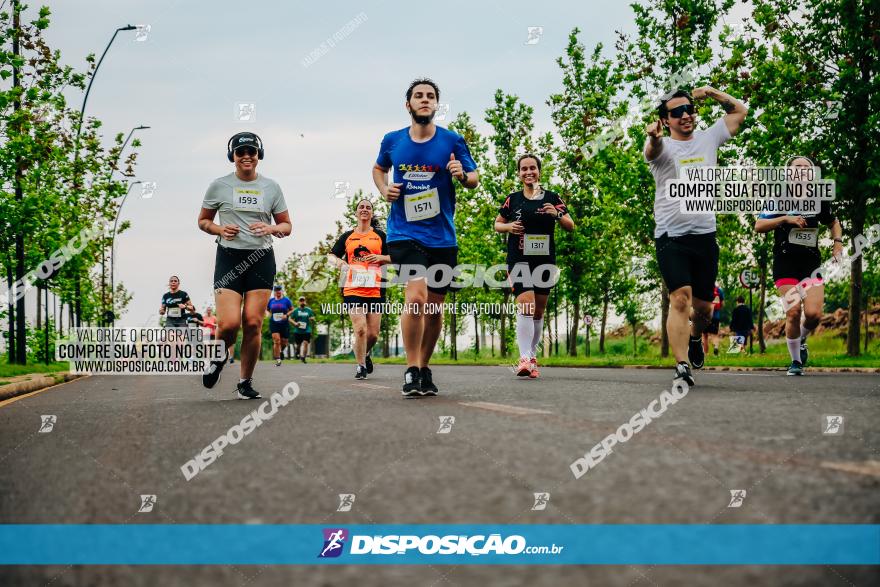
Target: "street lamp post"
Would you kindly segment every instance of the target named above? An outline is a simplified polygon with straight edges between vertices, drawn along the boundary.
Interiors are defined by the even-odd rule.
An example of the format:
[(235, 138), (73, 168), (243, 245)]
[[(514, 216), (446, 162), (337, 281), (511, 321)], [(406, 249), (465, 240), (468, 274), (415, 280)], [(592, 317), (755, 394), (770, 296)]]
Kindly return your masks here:
[[(101, 324), (106, 327), (106, 287), (105, 289), (106, 263), (105, 250), (102, 246), (101, 257), (101, 305), (102, 311)], [(131, 129), (120, 150), (117, 159), (117, 165), (125, 149), (135, 131), (150, 128), (149, 126), (140, 125)], [(114, 169), (112, 166), (107, 175), (108, 184), (113, 174)], [(113, 306), (113, 300), (112, 283), (111, 286), (111, 306)], [(129, 185), (129, 190), (132, 188)]]
[(111, 271), (110, 288), (111, 310), (112, 316), (110, 322), (110, 326), (115, 326), (115, 320), (116, 316), (115, 311), (115, 237), (118, 223), (122, 208), (133, 186), (143, 183), (139, 180), (131, 183), (123, 199), (118, 208), (111, 235)]
[[(84, 120), (85, 109), (92, 85), (96, 77), (101, 64), (119, 32), (124, 31), (136, 30), (138, 28), (131, 24), (117, 28), (104, 50), (89, 81), (84, 97), (77, 126), (75, 141), (74, 166), (75, 170), (80, 158), (79, 148), (81, 132)], [(76, 326), (80, 326), (81, 306), (81, 286), (78, 272), (76, 275), (74, 291), (74, 298), (76, 321)], [(74, 193), (79, 189), (79, 179), (78, 174), (75, 176)]]

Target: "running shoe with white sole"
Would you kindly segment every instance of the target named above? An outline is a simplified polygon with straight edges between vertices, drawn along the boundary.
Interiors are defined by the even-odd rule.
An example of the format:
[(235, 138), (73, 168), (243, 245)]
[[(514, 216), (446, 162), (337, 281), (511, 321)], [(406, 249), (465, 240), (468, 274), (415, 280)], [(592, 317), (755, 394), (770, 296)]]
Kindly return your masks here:
[(366, 379), (368, 371), (367, 371), (366, 367), (358, 365), (356, 369), (355, 379), (360, 379), (358, 380)]
[(539, 378), (539, 371), (536, 359), (533, 357), (530, 361), (530, 367), (529, 378), (534, 379)]
[(673, 380), (673, 387), (677, 381), (684, 381), (689, 386), (694, 386), (695, 382), (689, 366), (686, 362), (679, 362), (675, 369), (675, 374)]
[(279, 358), (277, 359), (276, 360), (275, 365), (276, 367), (281, 366), (282, 362), (283, 361)]
[(518, 365), (516, 375), (519, 377), (525, 377), (529, 376), (531, 369), (531, 363), (530, 359), (526, 357), (522, 357)]
[(402, 388), (402, 395), (408, 398), (413, 397), (418, 397), (422, 395), (420, 387), (420, 372), (418, 367), (409, 367), (406, 371), (404, 377), (404, 384)]
[(792, 361), (792, 362), (787, 371), (787, 376), (801, 376), (804, 372), (802, 363), (798, 361)]
[(702, 341), (700, 337), (696, 338), (690, 337), (688, 348), (688, 358), (691, 364), (694, 369), (701, 369), (704, 365), (705, 357), (705, 353), (702, 346)]
[(237, 394), (239, 399), (260, 399), (261, 397), (260, 393), (255, 390), (252, 385), (252, 379), (248, 379), (238, 383), (237, 388)]
[(800, 347), (800, 362), (802, 367), (806, 367), (808, 362), (809, 354), (807, 345), (806, 340), (802, 339)]
[(420, 371), (420, 388), (422, 396), (436, 396), (439, 390), (434, 384), (432, 380), (432, 373), (430, 369), (424, 366)]

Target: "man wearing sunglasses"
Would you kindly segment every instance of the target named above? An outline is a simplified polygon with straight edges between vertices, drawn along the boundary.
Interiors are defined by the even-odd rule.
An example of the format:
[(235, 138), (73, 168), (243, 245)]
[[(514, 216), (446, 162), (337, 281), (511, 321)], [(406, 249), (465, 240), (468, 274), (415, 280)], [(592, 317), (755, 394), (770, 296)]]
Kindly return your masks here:
[[(227, 349), (233, 349), (240, 326), (243, 332), (240, 350), (240, 378), (236, 391), (240, 399), (257, 399), (262, 396), (253, 388), (251, 379), (259, 355), (264, 314), (275, 279), (276, 268), (271, 237), (281, 238), (290, 235), (292, 229), (289, 214), (280, 186), (273, 180), (256, 173), (257, 164), (264, 156), (263, 144), (258, 136), (248, 131), (233, 136), (227, 143), (227, 159), (236, 166), (233, 172), (212, 182), (205, 195), (198, 221), (200, 229), (216, 237), (217, 246), (213, 287), (215, 292), (218, 323), (217, 339), (224, 340)], [(203, 385), (209, 389), (215, 385), (225, 364), (225, 360), (213, 361), (203, 376)]]
[[(696, 369), (702, 368), (705, 358), (701, 340), (702, 333), (711, 323), (714, 286), (717, 275), (719, 251), (715, 235), (716, 221), (714, 213), (696, 214), (682, 214), (679, 210), (679, 202), (666, 198), (666, 181), (680, 177), (681, 169), (686, 166), (717, 166), (717, 149), (737, 133), (747, 114), (747, 108), (743, 103), (727, 94), (707, 85), (694, 90), (692, 95), (681, 89), (662, 97), (658, 110), (658, 120), (648, 125), (644, 155), (655, 180), (655, 201), (654, 205), (656, 253), (660, 272), (669, 291), (670, 305), (666, 327), (670, 343), (677, 363), (673, 383), (683, 381), (693, 387), (694, 381), (690, 366)], [(726, 114), (705, 130), (696, 130), (697, 116), (693, 101), (710, 98), (719, 103)], [(665, 127), (671, 136), (663, 137)]]

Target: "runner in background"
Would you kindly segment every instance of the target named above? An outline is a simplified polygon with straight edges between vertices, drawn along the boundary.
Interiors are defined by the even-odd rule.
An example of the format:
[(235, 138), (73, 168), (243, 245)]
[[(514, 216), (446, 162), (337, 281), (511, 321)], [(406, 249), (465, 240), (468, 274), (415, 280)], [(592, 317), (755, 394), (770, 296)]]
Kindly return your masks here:
[(293, 309), (292, 301), (287, 297), (283, 295), (283, 287), (277, 284), (273, 286), (273, 295), (269, 300), (267, 304), (266, 311), (269, 317), (269, 328), (273, 343), (273, 356), (276, 366), (280, 366), (283, 358), (283, 354), (288, 345), (289, 333), (289, 323), (288, 319)]
[[(667, 198), (667, 181), (678, 178), (684, 166), (716, 166), (718, 148), (737, 134), (747, 114), (747, 108), (743, 103), (727, 94), (708, 86), (693, 90), (693, 96), (682, 90), (677, 90), (663, 97), (658, 108), (658, 120), (648, 125), (644, 157), (655, 180), (654, 233), (656, 254), (660, 272), (669, 292), (669, 312), (666, 326), (670, 343), (676, 362), (673, 384), (681, 380), (691, 387), (695, 382), (690, 368), (702, 369), (705, 358), (702, 343), (702, 333), (711, 323), (713, 288), (717, 276), (719, 250), (716, 238), (716, 219), (714, 213), (698, 214), (682, 214), (677, 200)], [(696, 130), (697, 117), (693, 101), (709, 97), (719, 103), (726, 114), (705, 130)], [(664, 128), (669, 130), (670, 137), (663, 137)]]
[(180, 279), (176, 276), (169, 277), (169, 291), (163, 295), (159, 311), (160, 315), (166, 316), (164, 328), (183, 328), (187, 327), (186, 312), (194, 312), (194, 307), (189, 295), (183, 290), (179, 289), (180, 285)]
[[(813, 274), (821, 265), (818, 233), (820, 223), (830, 227), (833, 240), (833, 256), (838, 259), (842, 251), (842, 231), (840, 223), (831, 210), (829, 200), (821, 200), (819, 215), (790, 215), (762, 213), (756, 221), (755, 230), (759, 233), (774, 231), (773, 266), (773, 277), (779, 296), (788, 302), (787, 294), (796, 287), (795, 302), (786, 313), (786, 344), (792, 360), (786, 375), (797, 376), (802, 375), (808, 360), (807, 336), (817, 327), (822, 316), (824, 301), (824, 285), (820, 274), (813, 278)], [(811, 159), (803, 156), (796, 156), (789, 161), (787, 167), (808, 169), (817, 167)]]
[[(403, 397), (435, 396), (438, 392), (428, 365), (442, 329), (442, 305), (452, 280), (458, 251), (454, 222), (456, 182), (462, 187), (472, 189), (478, 185), (480, 178), (463, 136), (433, 123), (440, 95), (438, 85), (430, 79), (419, 79), (412, 82), (407, 89), (405, 106), (411, 118), (409, 126), (386, 134), (383, 138), (372, 173), (374, 182), (382, 196), (391, 203), (387, 224), (388, 249), (393, 263), (401, 267), (400, 281), (405, 282), (405, 310), (400, 318), (407, 363), (402, 390)], [(417, 275), (416, 267), (427, 272), (427, 277)]]
[(731, 315), (730, 330), (733, 335), (743, 341), (740, 345), (740, 353), (744, 348), (745, 344), (755, 328), (751, 309), (745, 305), (745, 298), (741, 295), (736, 298), (736, 306), (733, 310)]
[(361, 199), (356, 208), (357, 227), (342, 234), (334, 245), (328, 256), (331, 263), (344, 272), (343, 303), (350, 316), (355, 336), (354, 351), (357, 364), (355, 379), (365, 379), (373, 370), (371, 355), (372, 348), (378, 339), (384, 295), (381, 280), (381, 266), (390, 262), (385, 233), (378, 228), (378, 223), (373, 214), (373, 206), (369, 199)]
[(315, 314), (312, 309), (307, 306), (305, 297), (301, 296), (298, 301), (299, 306), (291, 312), (290, 319), (294, 324), (294, 343), (298, 351), (298, 356), (303, 363), (306, 363), (311, 339), (312, 326), (316, 321)]
[(541, 339), (544, 313), (552, 286), (547, 287), (539, 286), (534, 282), (550, 280), (555, 284), (558, 278), (558, 269), (555, 264), (555, 228), (557, 223), (566, 231), (574, 230), (574, 223), (559, 195), (540, 187), (541, 163), (537, 156), (530, 154), (520, 156), (517, 163), (519, 177), (523, 184), (523, 190), (508, 195), (495, 220), (494, 227), (497, 232), (509, 234), (507, 241), (507, 255), (508, 275), (518, 307), (516, 323), (516, 334), (520, 355), (520, 361), (515, 374), (520, 377), (538, 378), (539, 374), (537, 359), (537, 346)]
[(710, 324), (707, 329), (703, 332), (702, 338), (702, 342), (704, 353), (708, 353), (710, 344), (712, 344), (714, 351), (714, 355), (719, 355), (719, 341), (718, 343), (720, 325), (721, 311), (723, 307), (724, 295), (722, 288), (716, 283), (714, 287), (712, 306), (712, 319)]
[(213, 310), (211, 307), (207, 307), (205, 313), (203, 321), (203, 326), (208, 329), (209, 333), (209, 340), (214, 340), (216, 337), (217, 323), (216, 316), (213, 315)]
[[(292, 229), (289, 215), (281, 188), (275, 181), (257, 174), (257, 164), (265, 155), (261, 139), (253, 133), (243, 131), (230, 138), (227, 144), (227, 160), (236, 167), (232, 173), (214, 180), (207, 189), (198, 219), (199, 229), (215, 237), (217, 244), (213, 286), (217, 308), (218, 338), (224, 341), (227, 350), (233, 349), (240, 327), (242, 331), (240, 377), (236, 390), (239, 399), (256, 399), (262, 396), (253, 388), (252, 377), (260, 352), (264, 313), (275, 277), (276, 267), (271, 237), (281, 238), (290, 235)], [(225, 364), (225, 360), (213, 361), (203, 375), (203, 385), (209, 389), (215, 385)], [(219, 223), (214, 221), (219, 212)]]

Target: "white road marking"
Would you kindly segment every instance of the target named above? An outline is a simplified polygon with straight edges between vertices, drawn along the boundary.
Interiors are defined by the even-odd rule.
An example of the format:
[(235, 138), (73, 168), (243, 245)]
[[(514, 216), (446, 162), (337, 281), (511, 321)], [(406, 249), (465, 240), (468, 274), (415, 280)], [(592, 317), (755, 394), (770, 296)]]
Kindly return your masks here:
[(382, 385), (365, 383), (354, 383), (353, 386), (363, 387), (373, 389), (391, 389), (391, 387)]
[(461, 405), (516, 415), (536, 415), (553, 414), (549, 411), (522, 407), (488, 402), (459, 402)]
[(872, 461), (856, 462), (822, 462), (821, 466), (825, 468), (869, 476), (880, 477), (880, 461)]

